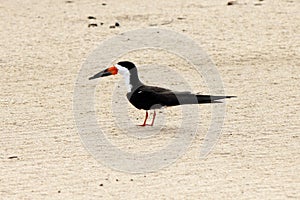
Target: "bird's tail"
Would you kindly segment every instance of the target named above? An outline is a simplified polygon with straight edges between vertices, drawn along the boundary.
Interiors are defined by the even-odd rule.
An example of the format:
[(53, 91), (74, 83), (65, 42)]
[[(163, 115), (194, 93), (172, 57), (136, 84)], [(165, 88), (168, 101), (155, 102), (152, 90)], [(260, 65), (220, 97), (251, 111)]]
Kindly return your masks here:
[(220, 96), (204, 95), (196, 95), (196, 96), (198, 103), (198, 104), (213, 103), (221, 103), (221, 102), (217, 100), (220, 100), (228, 98), (234, 98), (237, 96)]

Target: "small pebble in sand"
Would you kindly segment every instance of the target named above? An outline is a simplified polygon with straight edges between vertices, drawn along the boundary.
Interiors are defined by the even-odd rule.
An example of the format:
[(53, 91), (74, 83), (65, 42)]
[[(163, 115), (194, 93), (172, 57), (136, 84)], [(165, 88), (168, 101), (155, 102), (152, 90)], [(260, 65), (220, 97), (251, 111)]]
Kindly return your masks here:
[(130, 179), (130, 181), (133, 181), (133, 179)]
[(17, 156), (12, 156), (8, 157), (8, 159), (17, 159), (19, 157)]
[(117, 183), (119, 180), (120, 179), (116, 179)]
[(59, 191), (58, 189), (58, 193), (61, 193), (60, 189)]
[(102, 3), (103, 7), (104, 6), (108, 5), (106, 3)]
[(89, 27), (95, 27), (99, 26), (95, 23), (92, 23), (87, 26)]
[(92, 16), (88, 16), (88, 19), (96, 19), (96, 17)]
[(115, 27), (119, 27), (121, 25), (117, 22), (115, 22)]
[(236, 5), (237, 3), (237, 1), (230, 1), (226, 4), (229, 6), (232, 5)]
[(261, 6), (263, 4), (259, 3), (255, 3), (254, 6)]
[(114, 27), (116, 26), (112, 25), (108, 27), (111, 29), (116, 28)]
[(68, 0), (70, 1), (65, 1), (65, 3), (73, 3), (73, 1), (72, 1)]
[(102, 182), (100, 185), (99, 183), (99, 186), (103, 186)]

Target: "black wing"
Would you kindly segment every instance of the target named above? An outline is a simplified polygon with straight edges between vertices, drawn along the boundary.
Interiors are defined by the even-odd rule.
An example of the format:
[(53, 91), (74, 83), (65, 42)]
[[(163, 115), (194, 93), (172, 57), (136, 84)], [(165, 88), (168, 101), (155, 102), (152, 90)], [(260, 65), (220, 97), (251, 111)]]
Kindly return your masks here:
[[(136, 90), (132, 93), (128, 93), (127, 96), (129, 100), (136, 108), (140, 109), (144, 109), (146, 110), (160, 108), (166, 106), (173, 106), (183, 104), (187, 104), (183, 102), (185, 102), (187, 98), (192, 99), (189, 97), (194, 97), (194, 103), (198, 103), (197, 102), (195, 95), (194, 95), (189, 92), (175, 92), (168, 89), (162, 88), (161, 87), (149, 86), (143, 85)], [(180, 100), (180, 104), (179, 102), (178, 100)]]
[(214, 103), (219, 103), (215, 100), (234, 97), (232, 96), (222, 96), (200, 95), (196, 95), (189, 92), (183, 92), (171, 91), (171, 90), (159, 87), (143, 85), (133, 92), (126, 94), (129, 100), (136, 108), (141, 109), (147, 110), (160, 108), (166, 106), (173, 106), (187, 104), (193, 104)]

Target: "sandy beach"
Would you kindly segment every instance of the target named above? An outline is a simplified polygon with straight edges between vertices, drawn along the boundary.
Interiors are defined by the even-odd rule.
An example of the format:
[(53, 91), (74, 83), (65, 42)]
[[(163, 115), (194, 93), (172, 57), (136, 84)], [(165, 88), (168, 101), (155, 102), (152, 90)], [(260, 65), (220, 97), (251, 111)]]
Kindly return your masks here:
[[(161, 1), (155, 0), (150, 3), (139, 1), (99, 1), (85, 0), (57, 1), (16, 0), (0, 2), (1, 47), (0, 52), (0, 89), (0, 199), (300, 199), (300, 41), (300, 0), (239, 0), (233, 5), (227, 5), (227, 1), (216, 0), (208, 1), (185, 0)], [(209, 155), (203, 159), (199, 159), (199, 151), (211, 121), (211, 105), (191, 105), (184, 107), (191, 110), (200, 109), (200, 114), (196, 120), (198, 127), (188, 148), (171, 164), (153, 172), (133, 173), (123, 171), (117, 166), (115, 170), (107, 164), (97, 160), (83, 144), (74, 113), (74, 92), (80, 71), (87, 58), (103, 41), (126, 32), (145, 28), (159, 28), (176, 32), (187, 36), (200, 46), (214, 63), (222, 80), (225, 94), (238, 96), (226, 102), (226, 112), (221, 136)], [(176, 132), (182, 125), (181, 107), (168, 108), (158, 112), (156, 126), (143, 129), (134, 125), (142, 122), (145, 112), (136, 109), (126, 101), (126, 90), (120, 76), (112, 76), (97, 82), (95, 93), (95, 107), (97, 120), (105, 132), (105, 137), (124, 152), (132, 152), (141, 155), (163, 149), (168, 142), (177, 137)], [(140, 67), (140, 77), (147, 83), (166, 87), (176, 90), (183, 90), (189, 86), (193, 92), (209, 93), (203, 77), (197, 78), (186, 60), (162, 51), (142, 50), (122, 55), (118, 60), (131, 60), (140, 66), (157, 64), (168, 67), (161, 71), (162, 79), (152, 67)], [(142, 139), (122, 133), (122, 126), (134, 133), (143, 131)], [(118, 109), (121, 102), (128, 116)], [(183, 79), (177, 78), (181, 70)], [(126, 124), (128, 118), (132, 121), (131, 125)], [(183, 80), (190, 80), (187, 86)], [(108, 150), (101, 146), (103, 152)]]

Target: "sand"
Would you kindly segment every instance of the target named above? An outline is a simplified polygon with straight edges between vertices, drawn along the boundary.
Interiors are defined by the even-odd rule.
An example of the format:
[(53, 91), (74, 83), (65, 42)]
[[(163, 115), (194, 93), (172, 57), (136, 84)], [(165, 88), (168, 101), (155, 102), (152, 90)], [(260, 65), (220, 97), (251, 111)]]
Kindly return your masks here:
[[(153, 1), (149, 4), (138, 1), (93, 1), (89, 0), (55, 1), (21, 0), (23, 1), (1, 1), (0, 6), (1, 45), (0, 54), (0, 105), (1, 109), (0, 128), (0, 199), (263, 199), (300, 199), (300, 126), (299, 122), (300, 114), (300, 67), (299, 42), (300, 2), (296, 0), (237, 1), (237, 5), (227, 6), (227, 2), (219, 0), (207, 1)], [(210, 122), (211, 106), (192, 107), (201, 109), (201, 115), (198, 120), (200, 125), (191, 144), (175, 162), (168, 166), (150, 173), (145, 172), (135, 174), (113, 169), (95, 159), (84, 146), (80, 138), (74, 117), (73, 106), (73, 98), (75, 83), (79, 72), (85, 60), (102, 41), (127, 31), (151, 27), (163, 28), (181, 33), (191, 38), (204, 49), (215, 64), (222, 78), (226, 94), (239, 96), (226, 102), (226, 115), (221, 136), (211, 153), (204, 159), (199, 159), (199, 150)], [(112, 93), (110, 88), (115, 89), (121, 77), (108, 77), (97, 85), (96, 98), (106, 100), (107, 104), (95, 104), (99, 123), (105, 128), (108, 138), (122, 150), (135, 152), (146, 151), (150, 152), (163, 147), (165, 143), (175, 137), (173, 133), (180, 125), (180, 108), (172, 108), (161, 111), (156, 126), (152, 129), (157, 131), (163, 124), (164, 116), (167, 123), (158, 134), (139, 140), (130, 139), (116, 128), (116, 119), (111, 115), (110, 100)], [(141, 65), (160, 62), (174, 69), (180, 62), (183, 71), (189, 71), (188, 62), (172, 59), (172, 55), (150, 53), (142, 53), (126, 57)], [(152, 76), (155, 72), (147, 74), (147, 70), (141, 70), (142, 77), (146, 82), (182, 90), (182, 85), (166, 75), (164, 80)], [(133, 123), (141, 123), (145, 113), (128, 105), (128, 110)], [(208, 92), (202, 79), (190, 81), (193, 91)], [(124, 88), (120, 87), (118, 91), (125, 96)], [(116, 22), (120, 23), (119, 27), (111, 28)], [(88, 26), (92, 23), (97, 23), (96, 27)], [(90, 15), (97, 19), (87, 19)]]

